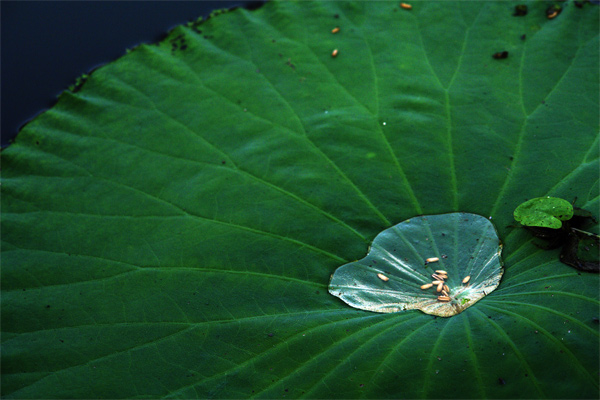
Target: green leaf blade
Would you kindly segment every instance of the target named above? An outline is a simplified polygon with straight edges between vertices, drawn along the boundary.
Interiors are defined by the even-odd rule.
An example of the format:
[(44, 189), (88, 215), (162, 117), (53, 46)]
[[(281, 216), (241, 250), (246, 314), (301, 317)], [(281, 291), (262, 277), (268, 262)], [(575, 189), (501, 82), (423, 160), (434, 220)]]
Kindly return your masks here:
[[(389, 2), (272, 2), (255, 11), (235, 10), (174, 30), (158, 45), (140, 45), (122, 58), (93, 71), (77, 93), (63, 92), (56, 106), (29, 122), (2, 155), (2, 396), (13, 398), (301, 398), (465, 398), (512, 397), (591, 398), (598, 393), (598, 276), (575, 272), (558, 261), (558, 252), (537, 249), (523, 231), (509, 227), (515, 207), (532, 196), (578, 197), (577, 205), (589, 210), (598, 209), (598, 7), (587, 3), (579, 10), (570, 1), (558, 18), (547, 20), (542, 3), (528, 2), (529, 15), (515, 18), (507, 2), (414, 3), (411, 11)], [(414, 215), (460, 212), (491, 216), (504, 247), (505, 272), (497, 290), (454, 318), (438, 318), (415, 311), (395, 314), (376, 314), (352, 309), (326, 292), (330, 276), (338, 266), (362, 258), (378, 233)], [(493, 60), (492, 53), (509, 50), (507, 60)]]

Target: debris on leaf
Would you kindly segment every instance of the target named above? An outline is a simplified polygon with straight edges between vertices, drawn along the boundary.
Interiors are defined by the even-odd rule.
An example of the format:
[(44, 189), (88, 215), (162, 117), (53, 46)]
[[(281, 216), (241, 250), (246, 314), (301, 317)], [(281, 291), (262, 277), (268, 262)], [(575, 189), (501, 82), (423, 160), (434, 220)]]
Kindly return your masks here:
[(527, 5), (516, 5), (514, 11), (513, 16), (523, 16), (527, 15), (528, 11), (528, 9)]
[(506, 59), (508, 56), (508, 51), (501, 51), (503, 52), (498, 52), (493, 54), (492, 57), (495, 59)]
[(559, 5), (550, 5), (546, 10), (546, 15), (548, 19), (552, 19), (559, 15), (562, 11), (562, 7)]

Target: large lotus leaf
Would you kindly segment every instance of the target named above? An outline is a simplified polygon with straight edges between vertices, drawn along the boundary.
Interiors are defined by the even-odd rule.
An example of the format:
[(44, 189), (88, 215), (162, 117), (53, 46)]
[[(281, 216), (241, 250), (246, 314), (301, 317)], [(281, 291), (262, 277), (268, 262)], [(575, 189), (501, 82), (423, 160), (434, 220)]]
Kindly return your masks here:
[[(563, 11), (553, 20), (545, 16), (546, 2), (529, 1), (527, 16), (514, 16), (513, 2), (413, 2), (411, 11), (400, 7), (398, 2), (272, 2), (254, 11), (239, 9), (173, 30), (162, 43), (137, 47), (120, 59), (94, 71), (75, 92), (64, 92), (56, 105), (25, 126), (2, 156), (2, 396), (18, 398), (149, 398), (156, 397), (283, 398), (549, 397), (568, 398), (597, 397), (599, 373), (598, 274), (580, 273), (558, 261), (559, 250), (546, 251), (533, 245), (530, 234), (513, 226), (512, 211), (526, 199), (548, 195), (577, 201), (578, 206), (595, 212), (599, 208), (598, 152), (598, 6), (563, 1)], [(385, 314), (356, 310), (327, 292), (329, 276), (340, 266), (363, 257), (376, 234), (413, 216), (461, 211), (491, 217), (502, 243), (505, 272), (497, 290), (452, 318), (437, 318), (416, 310)], [(508, 51), (506, 59), (491, 58), (499, 51)]]

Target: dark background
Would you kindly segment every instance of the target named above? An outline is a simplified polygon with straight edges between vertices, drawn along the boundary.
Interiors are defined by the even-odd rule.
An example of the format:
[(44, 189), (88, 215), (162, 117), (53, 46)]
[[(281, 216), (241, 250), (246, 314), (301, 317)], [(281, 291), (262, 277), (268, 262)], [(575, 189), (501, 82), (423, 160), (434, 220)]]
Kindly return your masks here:
[(255, 9), (263, 2), (226, 0), (220, 1), (2, 1), (0, 2), (1, 12), (1, 142), (3, 148), (15, 137), (23, 124), (54, 104), (59, 93), (75, 82), (76, 78), (98, 66), (116, 59), (125, 54), (126, 49), (141, 43), (152, 43), (161, 39), (165, 33), (173, 27), (210, 14), (212, 10), (240, 6)]

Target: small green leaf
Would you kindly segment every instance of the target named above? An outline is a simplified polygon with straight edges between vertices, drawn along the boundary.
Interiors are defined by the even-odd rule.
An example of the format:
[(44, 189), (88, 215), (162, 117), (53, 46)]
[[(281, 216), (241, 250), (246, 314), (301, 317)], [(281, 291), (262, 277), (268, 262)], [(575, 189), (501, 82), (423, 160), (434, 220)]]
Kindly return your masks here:
[[(503, 272), (500, 259), (501, 245), (494, 227), (488, 219), (479, 215), (463, 213), (423, 216), (411, 218), (383, 231), (375, 238), (367, 256), (360, 260), (343, 265), (336, 270), (332, 277), (329, 288), (330, 293), (353, 307), (374, 312), (391, 313), (405, 310), (418, 309), (428, 314), (445, 317), (453, 316), (463, 311), (494, 290), (498, 285)], [(447, 272), (447, 278), (442, 280), (449, 290), (443, 301), (439, 299), (438, 283), (428, 285), (433, 281), (440, 282), (438, 275), (445, 275), (441, 272), (434, 276), (437, 270)]]
[(573, 215), (573, 206), (567, 201), (563, 199), (551, 197), (545, 197), (535, 198), (525, 202), (520, 205), (515, 209), (514, 214), (515, 220), (526, 226), (530, 226), (543, 227), (557, 229), (561, 228), (562, 222), (571, 219)]

